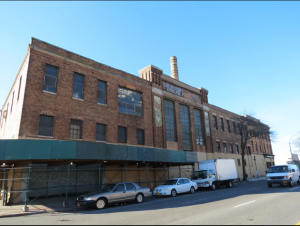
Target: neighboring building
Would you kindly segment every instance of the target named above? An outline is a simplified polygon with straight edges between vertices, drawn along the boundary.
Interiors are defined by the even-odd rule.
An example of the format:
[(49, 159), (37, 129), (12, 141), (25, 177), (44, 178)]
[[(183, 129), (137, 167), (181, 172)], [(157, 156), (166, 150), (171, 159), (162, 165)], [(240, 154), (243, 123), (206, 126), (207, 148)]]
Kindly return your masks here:
[[(99, 174), (88, 176), (95, 182), (89, 182), (84, 185), (99, 184), (117, 181), (134, 181), (152, 187), (167, 177), (190, 176), (196, 162), (214, 158), (235, 158), (240, 178), (242, 176), (240, 138), (237, 132), (240, 116), (208, 103), (208, 90), (202, 88), (198, 89), (179, 81), (176, 57), (171, 57), (171, 77), (163, 74), (163, 70), (151, 65), (139, 70), (140, 77), (110, 67), (36, 39), (32, 38), (25, 57), (9, 94), (0, 113), (0, 148), (0, 159), (9, 166), (19, 167), (30, 166), (39, 169), (44, 167), (47, 172), (70, 164), (74, 167), (99, 165)], [(256, 174), (256, 167), (259, 175), (264, 175), (268, 167), (274, 163), (270, 138), (250, 141), (246, 157), (247, 173), (250, 177)], [(19, 190), (26, 185), (21, 182), (9, 185), (11, 190)], [(27, 172), (25, 168), (16, 170), (26, 176)], [(15, 173), (7, 170), (8, 177), (16, 177)], [(253, 162), (253, 153), (256, 157), (256, 166)], [(78, 183), (78, 179), (73, 179), (73, 185)], [(8, 185), (2, 184), (2, 189)], [(145, 169), (141, 175), (141, 168)], [(98, 176), (98, 183), (94, 181)]]

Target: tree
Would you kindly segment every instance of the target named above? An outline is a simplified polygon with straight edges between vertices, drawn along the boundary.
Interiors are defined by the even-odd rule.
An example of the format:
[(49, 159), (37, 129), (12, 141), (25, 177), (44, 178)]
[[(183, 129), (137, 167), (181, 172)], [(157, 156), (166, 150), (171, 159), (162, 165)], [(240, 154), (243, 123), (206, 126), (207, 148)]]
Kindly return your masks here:
[(238, 133), (241, 137), (241, 150), (242, 162), (243, 176), (243, 180), (246, 180), (247, 178), (246, 174), (245, 159), (246, 150), (248, 142), (249, 141), (253, 138), (262, 138), (271, 140), (270, 139), (270, 138), (275, 136), (275, 132), (274, 131), (270, 131), (270, 127), (263, 123), (259, 120), (249, 115), (245, 114), (244, 116), (240, 116), (238, 127)]

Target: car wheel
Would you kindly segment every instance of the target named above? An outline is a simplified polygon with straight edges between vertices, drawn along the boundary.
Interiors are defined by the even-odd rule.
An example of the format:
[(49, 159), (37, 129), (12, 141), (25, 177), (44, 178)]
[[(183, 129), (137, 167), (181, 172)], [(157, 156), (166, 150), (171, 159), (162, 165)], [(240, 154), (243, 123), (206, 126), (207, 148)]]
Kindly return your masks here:
[(136, 197), (136, 202), (138, 203), (142, 203), (144, 199), (144, 196), (142, 194), (138, 194)]
[(271, 188), (272, 188), (272, 184), (268, 184), (268, 187)]
[(232, 182), (230, 180), (228, 183), (227, 181), (226, 187), (228, 188), (232, 188)]
[(97, 200), (96, 204), (96, 208), (99, 209), (104, 209), (107, 205), (107, 203), (105, 199), (101, 198)]
[(292, 187), (294, 186), (293, 180), (291, 179), (289, 184), (291, 188)]
[(171, 192), (171, 196), (174, 197), (178, 194), (177, 193), (175, 189), (174, 188)]
[(194, 194), (195, 190), (196, 189), (192, 186), (190, 190), (190, 193), (193, 194)]
[(214, 182), (211, 187), (212, 190), (216, 190), (216, 184)]

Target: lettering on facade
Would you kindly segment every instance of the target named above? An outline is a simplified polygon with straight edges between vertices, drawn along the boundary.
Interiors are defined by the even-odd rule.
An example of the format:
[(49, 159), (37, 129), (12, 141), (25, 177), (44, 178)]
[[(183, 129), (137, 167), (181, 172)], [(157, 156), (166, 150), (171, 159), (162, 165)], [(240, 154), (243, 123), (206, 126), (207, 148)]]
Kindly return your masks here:
[(161, 99), (160, 97), (154, 95), (154, 106), (155, 118), (155, 122), (157, 127), (161, 127), (162, 125), (162, 114)]
[(182, 89), (179, 88), (164, 82), (163, 81), (163, 86), (164, 90), (165, 90), (172, 93), (182, 97), (184, 97), (184, 93)]
[(41, 115), (44, 115), (53, 116), (53, 113), (50, 111), (41, 111)]
[(207, 136), (210, 136), (210, 128), (209, 123), (208, 112), (204, 112), (205, 120), (205, 124), (206, 132)]

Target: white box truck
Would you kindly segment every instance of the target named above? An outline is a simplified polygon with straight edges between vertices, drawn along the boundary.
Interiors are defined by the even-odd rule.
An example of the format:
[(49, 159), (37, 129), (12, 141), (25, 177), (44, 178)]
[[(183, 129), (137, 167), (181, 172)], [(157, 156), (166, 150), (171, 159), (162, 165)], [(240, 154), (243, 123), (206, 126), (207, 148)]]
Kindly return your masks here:
[(214, 190), (220, 186), (225, 186), (229, 188), (231, 188), (239, 178), (238, 177), (236, 165), (234, 159), (213, 159), (205, 161), (201, 161), (197, 164), (199, 164), (199, 170), (194, 171), (192, 178), (193, 181), (197, 183), (198, 187), (198, 188), (202, 188), (209, 187), (213, 190)]

